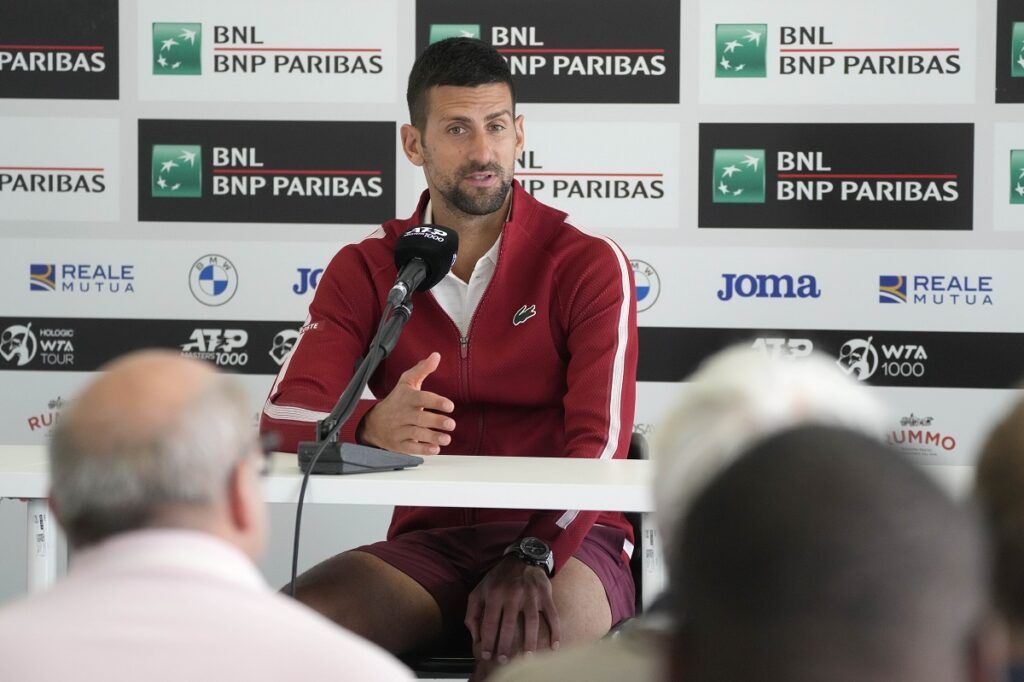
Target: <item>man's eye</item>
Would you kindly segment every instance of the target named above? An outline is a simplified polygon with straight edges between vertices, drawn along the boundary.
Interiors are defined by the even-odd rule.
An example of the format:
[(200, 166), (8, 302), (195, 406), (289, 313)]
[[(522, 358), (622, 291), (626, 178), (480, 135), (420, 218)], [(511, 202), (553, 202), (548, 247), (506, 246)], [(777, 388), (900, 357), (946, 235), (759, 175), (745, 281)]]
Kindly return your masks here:
[(497, 123), (493, 124), (492, 124), (491, 128), (493, 131), (500, 132), (504, 130), (505, 130), (506, 126), (504, 124)]
[(453, 126), (448, 129), (449, 133), (457, 135), (463, 133), (465, 129), (461, 126)]

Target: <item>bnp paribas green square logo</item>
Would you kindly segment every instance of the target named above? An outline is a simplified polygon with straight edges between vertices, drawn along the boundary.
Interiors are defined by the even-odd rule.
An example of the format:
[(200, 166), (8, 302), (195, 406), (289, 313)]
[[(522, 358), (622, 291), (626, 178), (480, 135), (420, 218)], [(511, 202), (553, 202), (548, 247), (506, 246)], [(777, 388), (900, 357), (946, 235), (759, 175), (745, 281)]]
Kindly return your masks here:
[(1011, 176), (1010, 181), (1011, 186), (1010, 199), (1010, 204), (1024, 204), (1024, 150), (1011, 150), (1010, 159), (1010, 172)]
[(716, 78), (737, 78), (766, 77), (767, 45), (767, 24), (717, 24), (715, 40), (716, 58)]
[(480, 38), (480, 24), (430, 24), (429, 43), (430, 44), (452, 37)]
[(152, 23), (153, 57), (153, 75), (201, 75), (201, 46), (202, 28), (200, 23)]
[(761, 149), (714, 149), (714, 188), (713, 203), (765, 203), (765, 151)]
[(201, 147), (197, 145), (152, 145), (152, 197), (198, 198), (202, 196), (202, 164)]
[(1011, 76), (1024, 78), (1024, 22), (1015, 22), (1013, 25), (1012, 42), (1012, 53)]

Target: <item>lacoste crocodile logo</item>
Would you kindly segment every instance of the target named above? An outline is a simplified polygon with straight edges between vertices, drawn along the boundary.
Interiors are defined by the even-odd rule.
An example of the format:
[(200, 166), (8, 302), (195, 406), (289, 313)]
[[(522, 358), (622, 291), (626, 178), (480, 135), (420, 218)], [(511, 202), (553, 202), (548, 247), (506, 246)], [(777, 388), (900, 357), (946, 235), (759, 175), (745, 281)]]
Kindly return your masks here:
[(531, 318), (536, 315), (536, 305), (524, 305), (519, 309), (517, 310), (513, 317), (513, 326), (519, 326)]

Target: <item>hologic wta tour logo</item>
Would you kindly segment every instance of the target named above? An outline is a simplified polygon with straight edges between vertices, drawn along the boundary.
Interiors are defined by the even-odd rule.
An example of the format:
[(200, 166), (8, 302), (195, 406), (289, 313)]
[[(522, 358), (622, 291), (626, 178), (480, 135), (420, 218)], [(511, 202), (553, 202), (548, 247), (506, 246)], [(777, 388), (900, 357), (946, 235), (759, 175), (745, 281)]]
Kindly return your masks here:
[(153, 75), (201, 75), (202, 26), (198, 23), (153, 23), (152, 28), (153, 56)]
[(714, 176), (716, 180), (714, 191), (714, 203), (765, 203), (765, 153), (763, 149), (715, 149), (714, 154)]
[(1010, 204), (1024, 204), (1024, 150), (1011, 150), (1010, 155)]
[(730, 124), (708, 123), (700, 125), (700, 178), (698, 219), (700, 227), (766, 228), (972, 230), (974, 129), (972, 124)]
[(199, 145), (152, 145), (152, 197), (198, 198), (202, 196), (202, 151)]
[(767, 49), (767, 26), (763, 24), (717, 24), (715, 35), (716, 59), (716, 78), (762, 78), (766, 76)]

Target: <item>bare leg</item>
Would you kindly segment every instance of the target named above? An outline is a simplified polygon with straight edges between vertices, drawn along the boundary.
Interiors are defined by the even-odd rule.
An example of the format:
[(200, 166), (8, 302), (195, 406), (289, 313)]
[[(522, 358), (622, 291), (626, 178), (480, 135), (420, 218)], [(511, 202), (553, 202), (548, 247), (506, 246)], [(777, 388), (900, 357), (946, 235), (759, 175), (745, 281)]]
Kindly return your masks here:
[[(599, 578), (587, 565), (575, 558), (571, 558), (552, 581), (553, 596), (561, 624), (561, 647), (576, 642), (597, 640), (606, 634), (611, 626), (611, 612), (603, 586)], [(493, 660), (485, 661), (480, 659), (478, 650), (473, 652), (479, 662), (471, 680), (475, 682), (484, 680), (499, 665)], [(538, 649), (550, 649), (550, 632), (542, 618), (538, 642)], [(521, 638), (513, 644), (517, 654), (521, 651)], [(519, 638), (523, 632), (520, 626)]]
[[(436, 601), (419, 583), (384, 561), (368, 553), (351, 550), (324, 561), (297, 577), (295, 598), (338, 624), (397, 655), (405, 654), (437, 639), (442, 631), (442, 616)], [(287, 585), (282, 591), (288, 593)]]

